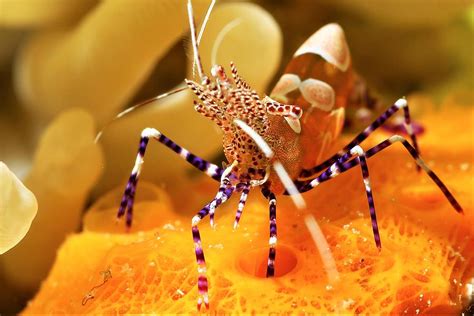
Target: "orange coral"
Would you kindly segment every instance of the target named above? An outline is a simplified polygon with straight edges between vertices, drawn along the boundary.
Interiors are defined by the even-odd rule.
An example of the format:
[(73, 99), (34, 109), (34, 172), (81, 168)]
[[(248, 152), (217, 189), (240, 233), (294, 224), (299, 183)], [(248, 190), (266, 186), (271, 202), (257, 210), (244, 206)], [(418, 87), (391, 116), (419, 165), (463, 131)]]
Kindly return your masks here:
[[(383, 247), (380, 253), (374, 244), (360, 172), (355, 169), (304, 195), (309, 205), (309, 210), (318, 220), (332, 250), (340, 276), (339, 282), (329, 285), (319, 255), (304, 224), (302, 212), (295, 210), (288, 198), (280, 198), (278, 218), (279, 240), (276, 263), (277, 278), (263, 278), (267, 259), (268, 217), (267, 204), (255, 194), (248, 203), (238, 230), (231, 231), (237, 201), (223, 206), (216, 212), (217, 228), (213, 231), (206, 222), (201, 227), (210, 283), (211, 312), (360, 313), (422, 313), (459, 312), (467, 283), (474, 274), (473, 201), (473, 171), (472, 108), (459, 108), (447, 105), (439, 112), (427, 112), (422, 119), (428, 131), (421, 138), (422, 154), (457, 197), (465, 211), (464, 215), (457, 214), (426, 175), (416, 172), (413, 162), (401, 146), (396, 146), (369, 160)], [(24, 313), (159, 313), (196, 312), (196, 268), (189, 222), (192, 214), (212, 196), (216, 185), (207, 180), (196, 183), (196, 192), (189, 195), (187, 216), (175, 214), (164, 190), (145, 183), (139, 185), (135, 227), (126, 235), (122, 223), (114, 224), (113, 216), (120, 197), (120, 190), (103, 197), (86, 216), (84, 232), (70, 237), (62, 247), (52, 271), (34, 300), (29, 304)], [(388, 136), (380, 131), (369, 141), (373, 144)], [(453, 131), (462, 124), (465, 132), (454, 137)]]

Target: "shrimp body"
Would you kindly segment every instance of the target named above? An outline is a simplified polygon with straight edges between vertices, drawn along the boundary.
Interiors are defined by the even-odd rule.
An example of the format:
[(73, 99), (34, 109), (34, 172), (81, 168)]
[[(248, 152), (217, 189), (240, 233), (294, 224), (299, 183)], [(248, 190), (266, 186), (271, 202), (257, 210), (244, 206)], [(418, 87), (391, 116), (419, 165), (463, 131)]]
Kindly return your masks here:
[[(194, 103), (196, 111), (214, 121), (221, 129), (223, 133), (223, 148), (225, 156), (230, 163), (235, 163), (229, 179), (234, 185), (240, 183), (262, 183), (271, 178), (268, 184), (277, 192), (282, 193), (284, 189), (278, 177), (274, 177), (270, 169), (272, 160), (280, 161), (292, 177), (297, 177), (301, 167), (298, 163), (301, 159), (302, 152), (300, 144), (300, 139), (291, 126), (292, 122), (299, 122), (302, 112), (299, 107), (292, 105), (284, 105), (268, 97), (261, 97), (239, 76), (233, 63), (231, 63), (232, 79), (227, 76), (222, 66), (217, 65), (212, 68), (211, 73), (213, 80), (205, 78), (201, 84), (186, 79), (187, 84), (196, 95), (200, 101)], [(240, 127), (233, 122), (237, 119), (242, 121), (251, 128), (266, 141), (275, 154), (269, 159), (249, 135)]]
[(187, 80), (188, 85), (201, 101), (195, 103), (195, 110), (211, 119), (222, 129), (224, 154), (229, 162), (237, 162), (232, 172), (235, 182), (262, 181), (267, 178), (270, 190), (276, 194), (282, 194), (285, 189), (278, 175), (271, 171), (271, 162), (247, 133), (234, 123), (235, 118), (243, 121), (264, 139), (274, 153), (272, 160), (279, 160), (292, 179), (297, 179), (302, 169), (310, 167), (321, 161), (322, 156), (340, 133), (344, 120), (344, 111), (353, 83), (353, 74), (350, 55), (342, 28), (336, 24), (328, 24), (311, 36), (297, 51), (269, 97), (261, 97), (238, 75), (235, 65), (231, 63), (232, 79), (227, 76), (222, 66), (216, 65), (211, 69), (212, 81), (206, 77), (201, 85), (195, 82)]
[(342, 28), (338, 25), (333, 23), (324, 26), (311, 36), (296, 52), (286, 68), (284, 73), (270, 95), (274, 99), (287, 104), (295, 104), (302, 108), (303, 114), (301, 121), (302, 128), (301, 133), (297, 136), (302, 153), (300, 155), (300, 168), (309, 168), (319, 163), (330, 146), (339, 135), (343, 127), (345, 110), (354, 84), (354, 73), (352, 67), (349, 49)]
[[(208, 215), (213, 226), (216, 209), (231, 198), (234, 193), (241, 193), (235, 217), (234, 228), (238, 227), (250, 190), (254, 187), (261, 187), (262, 194), (268, 200), (269, 218), (269, 248), (267, 266), (267, 277), (275, 276), (275, 268), (277, 237), (276, 206), (278, 194), (286, 194), (291, 196), (297, 207), (304, 208), (305, 204), (301, 194), (355, 167), (361, 168), (375, 243), (378, 249), (382, 247), (377, 221), (367, 159), (394, 144), (402, 144), (419, 168), (430, 177), (458, 213), (463, 213), (462, 208), (446, 186), (422, 159), (420, 155), (407, 101), (403, 98), (398, 100), (337, 153), (328, 158), (324, 156), (340, 133), (344, 122), (345, 109), (358, 95), (357, 86), (358, 78), (352, 68), (350, 54), (342, 28), (336, 24), (328, 24), (311, 36), (296, 52), (270, 96), (260, 95), (240, 77), (234, 64), (230, 64), (231, 76), (227, 75), (222, 66), (213, 65), (210, 76), (204, 74), (198, 50), (198, 43), (191, 1), (188, 0), (188, 9), (195, 64), (201, 81), (184, 80), (197, 97), (194, 103), (195, 110), (216, 123), (223, 133), (223, 149), (228, 165), (222, 168), (191, 153), (154, 128), (146, 128), (142, 131), (136, 160), (122, 198), (117, 217), (125, 216), (128, 228), (132, 225), (134, 198), (148, 142), (153, 139), (172, 150), (196, 168), (220, 183), (215, 196), (195, 214), (191, 221), (192, 234), (198, 271), (198, 310), (203, 303), (209, 309), (207, 270), (201, 237), (198, 225)], [(403, 110), (406, 129), (411, 142), (399, 135), (394, 135), (366, 151), (360, 145), (372, 132), (381, 126), (399, 110)], [(330, 253), (325, 252), (320, 254), (326, 262), (331, 262)], [(163, 95), (163, 97), (184, 90), (179, 89)], [(134, 108), (151, 102), (145, 101)]]

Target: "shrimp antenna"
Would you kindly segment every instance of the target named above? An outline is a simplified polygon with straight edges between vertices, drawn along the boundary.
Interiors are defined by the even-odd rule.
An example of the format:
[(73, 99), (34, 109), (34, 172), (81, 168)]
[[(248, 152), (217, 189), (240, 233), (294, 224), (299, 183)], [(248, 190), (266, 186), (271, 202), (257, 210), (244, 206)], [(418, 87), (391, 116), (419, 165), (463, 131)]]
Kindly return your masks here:
[(198, 45), (196, 31), (195, 21), (193, 13), (193, 9), (191, 0), (188, 0), (187, 6), (188, 14), (190, 29), (193, 51), (194, 58), (193, 69), (194, 71), (194, 65), (196, 66), (198, 71), (199, 77), (201, 80), (204, 78), (204, 74), (203, 69), (198, 50)]
[[(292, 199), (297, 208), (302, 209), (306, 208), (306, 203), (304, 199), (300, 193), (289, 175), (282, 164), (277, 160), (273, 162), (273, 167), (280, 179), (282, 183)], [(272, 159), (274, 156), (274, 152), (267, 143), (257, 132), (244, 122), (238, 119), (234, 119), (234, 123), (242, 129), (246, 133), (251, 137), (260, 149), (263, 152), (267, 159)]]
[(217, 0), (212, 0), (210, 5), (207, 11), (200, 30), (197, 40), (197, 42), (198, 46), (200, 42), (204, 32), (205, 28), (206, 27), (210, 17), (210, 15), (215, 5), (216, 1)]
[(326, 239), (313, 215), (306, 215), (305, 219), (305, 223), (316, 246), (318, 250), (330, 284), (336, 283), (339, 279), (339, 273), (336, 266), (335, 261), (329, 246)]
[[(190, 24), (191, 31), (193, 42), (194, 55), (193, 70), (194, 75), (194, 68), (196, 64), (196, 57), (199, 64), (200, 69), (200, 74), (201, 78), (203, 77), (202, 68), (200, 61), (199, 55), (197, 50), (205, 29), (210, 17), (210, 15), (215, 5), (216, 0), (212, 0), (210, 5), (207, 11), (200, 30), (197, 40), (196, 39), (195, 27), (194, 20), (193, 11), (192, 7), (191, 0), (188, 0), (188, 13)], [(130, 107), (119, 113), (111, 120), (105, 124), (103, 128), (98, 132), (95, 138), (94, 142), (98, 143), (105, 129), (109, 126), (115, 121), (127, 115), (132, 112), (141, 107), (162, 99), (185, 90), (187, 90), (187, 86), (181, 85), (175, 89), (146, 100)]]
[[(205, 29), (210, 18), (210, 15), (215, 5), (216, 1), (217, 0), (212, 0), (207, 11), (200, 29), (199, 34), (197, 38), (197, 48), (198, 48), (200, 43)], [(195, 74), (196, 61), (194, 58), (193, 62), (192, 71), (193, 77)], [(193, 34), (195, 33), (190, 33)]]
[(162, 99), (163, 99), (171, 95), (178, 93), (182, 91), (187, 90), (187, 86), (185, 86), (182, 84), (177, 88), (175, 89), (154, 97), (146, 100), (128, 108), (121, 112), (117, 114), (114, 118), (104, 125), (102, 129), (98, 132), (95, 138), (94, 142), (97, 143), (100, 139), (105, 129), (111, 125), (112, 123), (121, 118), (127, 115), (131, 112), (141, 107)]

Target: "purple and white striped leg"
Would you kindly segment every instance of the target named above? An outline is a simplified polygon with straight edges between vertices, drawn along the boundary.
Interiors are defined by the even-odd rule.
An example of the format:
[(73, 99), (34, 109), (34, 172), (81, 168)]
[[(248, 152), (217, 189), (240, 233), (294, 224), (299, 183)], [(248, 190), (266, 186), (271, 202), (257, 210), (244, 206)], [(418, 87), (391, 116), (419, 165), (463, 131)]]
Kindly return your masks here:
[(359, 134), (341, 150), (330, 158), (316, 166), (310, 169), (306, 169), (302, 170), (298, 178), (300, 180), (304, 180), (314, 178), (319, 173), (329, 167), (339, 159), (341, 158), (345, 161), (351, 156), (349, 152), (352, 148), (362, 142), (375, 130), (383, 124), (400, 109), (403, 108), (404, 112), (405, 124), (406, 130), (410, 138), (417, 153), (419, 153), (419, 150), (416, 135), (412, 123), (410, 115), (408, 103), (404, 97), (398, 100), (365, 129), (364, 131)]
[[(415, 148), (403, 137), (398, 135), (394, 135), (377, 145), (370, 149), (366, 153), (366, 157), (368, 158), (380, 152), (395, 143), (401, 143), (413, 158), (418, 166), (427, 173), (427, 174), (440, 189), (454, 209), (459, 213), (463, 213), (463, 209), (455, 198), (438, 176), (430, 169), (417, 152)], [(357, 165), (356, 161), (352, 160), (347, 162), (343, 164), (343, 168), (347, 170)]]
[(269, 224), (270, 228), (269, 245), (269, 252), (267, 268), (266, 277), (273, 277), (275, 273), (275, 264), (276, 254), (277, 236), (276, 213), (276, 198), (275, 194), (271, 192), (268, 188), (264, 187), (262, 190), (262, 194), (269, 200)]
[(361, 167), (363, 180), (365, 188), (369, 209), (374, 236), (375, 242), (378, 249), (381, 249), (381, 242), (379, 230), (376, 216), (375, 207), (369, 175), (369, 172), (366, 159), (366, 155), (363, 149), (358, 145), (357, 145), (350, 150), (351, 154), (356, 155), (359, 163)]
[(224, 184), (220, 186), (217, 194), (213, 201), (211, 203), (209, 208), (210, 222), (211, 227), (215, 228), (214, 217), (215, 211), (218, 206), (223, 203), (229, 198), (226, 194), (226, 190), (234, 190), (234, 188), (229, 186), (225, 184)]
[(198, 312), (200, 310), (203, 302), (208, 310), (209, 307), (208, 290), (208, 281), (206, 275), (206, 266), (204, 254), (200, 234), (198, 227), (199, 222), (205, 217), (209, 214), (211, 206), (215, 208), (227, 200), (232, 195), (234, 188), (228, 188), (223, 191), (222, 198), (218, 199), (214, 199), (211, 203), (208, 204), (195, 215), (192, 220), (192, 233), (194, 244), (196, 259), (198, 267), (198, 291), (199, 295), (197, 303)]
[[(439, 178), (426, 164), (422, 159), (414, 147), (403, 137), (398, 135), (393, 136), (370, 149), (365, 153), (359, 146), (355, 146), (349, 153), (351, 153), (345, 161), (342, 156), (326, 170), (313, 180), (303, 181), (298, 181), (295, 183), (298, 189), (302, 193), (308, 191), (317, 186), (321, 183), (329, 180), (355, 166), (360, 165), (362, 169), (372, 222), (375, 241), (379, 248), (381, 244), (379, 238), (378, 230), (372, 193), (368, 176), (368, 170), (365, 157), (366, 159), (378, 153), (384, 149), (397, 142), (401, 142), (416, 162), (419, 167), (424, 170), (440, 189), (446, 197), (455, 210), (459, 213), (463, 212), (462, 208), (443, 182)], [(349, 159), (354, 155), (359, 157), (350, 161)], [(288, 194), (286, 191), (284, 194)]]
[(126, 221), (127, 227), (131, 227), (132, 221), (134, 199), (138, 180), (144, 160), (145, 153), (149, 139), (152, 138), (163, 144), (178, 154), (196, 168), (202, 171), (215, 180), (220, 181), (222, 175), (224, 170), (221, 168), (191, 153), (187, 150), (178, 145), (157, 130), (152, 128), (145, 128), (141, 134), (140, 142), (138, 152), (134, 166), (124, 192), (117, 215), (117, 218), (121, 218), (127, 212)]
[(227, 167), (223, 172), (221, 176), (221, 183), (217, 193), (213, 201), (219, 201), (219, 204), (213, 202), (210, 204), (210, 208), (209, 212), (210, 216), (210, 223), (211, 227), (215, 228), (214, 219), (214, 215), (216, 207), (227, 200), (227, 197), (225, 193), (227, 189), (231, 189), (232, 193), (237, 187), (232, 186), (230, 178), (235, 176), (232, 174), (233, 168), (237, 165), (237, 161), (235, 161)]
[[(403, 137), (399, 135), (394, 135), (382, 142), (366, 151), (366, 157), (369, 158), (375, 155), (395, 143), (401, 143), (413, 158), (418, 166), (427, 173), (427, 174), (440, 189), (454, 209), (459, 213), (463, 213), (463, 209), (446, 186), (441, 180), (426, 164), (413, 146)], [(331, 179), (331, 173), (330, 169), (335, 167), (331, 167), (313, 180), (303, 181), (298, 181), (295, 183), (300, 192), (305, 192), (315, 187), (320, 183)], [(340, 172), (341, 173), (358, 165), (359, 164), (357, 160), (352, 160), (345, 162), (341, 162), (339, 159), (335, 164)], [(287, 192), (283, 193), (287, 195)]]
[(241, 191), (242, 191), (240, 199), (236, 213), (234, 224), (234, 229), (237, 229), (245, 204), (247, 200), (250, 189), (250, 184), (244, 183), (240, 183), (242, 184), (238, 184), (242, 187)]
[(368, 166), (366, 160), (366, 155), (363, 149), (359, 145), (355, 145), (347, 154), (340, 158), (334, 163), (324, 172), (315, 179), (302, 185), (301, 181), (296, 183), (296, 184), (300, 192), (305, 192), (317, 186), (322, 182), (326, 181), (335, 177), (346, 170), (344, 167), (343, 163), (355, 156), (358, 165), (360, 165), (362, 172), (363, 180), (365, 187), (369, 209), (375, 241), (377, 248), (381, 249), (381, 244), (380, 235), (377, 222), (374, 201), (370, 182)]

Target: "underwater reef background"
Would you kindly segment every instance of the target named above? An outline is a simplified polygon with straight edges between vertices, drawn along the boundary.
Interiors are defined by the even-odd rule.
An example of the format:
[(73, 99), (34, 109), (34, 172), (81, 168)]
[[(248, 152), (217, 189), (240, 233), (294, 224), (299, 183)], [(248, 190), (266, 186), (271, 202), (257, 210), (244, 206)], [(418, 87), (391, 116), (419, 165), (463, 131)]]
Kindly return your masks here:
[[(148, 148), (136, 212), (136, 227), (127, 235), (123, 223), (116, 223), (114, 214), (120, 201), (120, 193), (133, 166), (140, 132), (145, 127), (155, 127), (194, 153), (220, 164), (223, 159), (221, 135), (213, 123), (194, 112), (191, 92), (183, 92), (139, 110), (111, 124), (107, 124), (120, 110), (169, 90), (192, 76), (186, 1), (174, 0), (159, 1), (29, 0), (0, 0), (0, 159), (36, 197), (39, 209), (24, 240), (0, 257), (0, 313), (103, 312), (194, 312), (196, 296), (196, 271), (189, 224), (191, 218), (213, 195), (217, 187), (157, 143)], [(442, 312), (457, 313), (470, 303), (466, 288), (473, 277), (473, 188), (474, 8), (471, 1), (281, 1), (260, 0), (239, 2), (219, 1), (206, 28), (200, 48), (205, 70), (209, 71), (213, 57), (226, 68), (233, 60), (244, 78), (261, 94), (269, 93), (297, 48), (325, 23), (337, 22), (344, 28), (354, 67), (387, 107), (401, 96), (407, 96), (415, 121), (425, 128), (419, 140), (422, 154), (464, 206), (464, 217), (456, 214), (425, 175), (416, 173), (412, 159), (400, 147), (369, 160), (384, 247), (379, 255), (373, 245), (360, 171), (356, 170), (304, 195), (309, 206), (307, 212), (315, 216), (328, 240), (344, 280), (337, 288), (326, 290), (327, 283), (318, 254), (304, 227), (304, 214), (296, 210), (287, 197), (279, 200), (279, 243), (277, 265), (285, 274), (270, 281), (260, 277), (260, 261), (266, 259), (267, 212), (265, 203), (254, 194), (236, 233), (231, 230), (235, 203), (218, 210), (218, 230), (211, 230), (206, 220), (201, 226), (209, 264), (211, 309), (218, 312), (305, 311), (332, 312)], [(84, 306), (81, 299), (96, 285), (101, 283), (110, 268), (111, 277)], [(210, 1), (192, 1), (198, 22), (202, 20)], [(364, 124), (354, 121), (338, 143), (339, 148)], [(365, 144), (366, 149), (391, 135), (381, 131)], [(237, 19), (238, 25), (220, 39), (223, 28)], [(99, 144), (93, 142), (98, 131), (106, 127)], [(383, 107), (370, 114), (374, 119)], [(0, 231), (9, 224), (0, 221)]]

